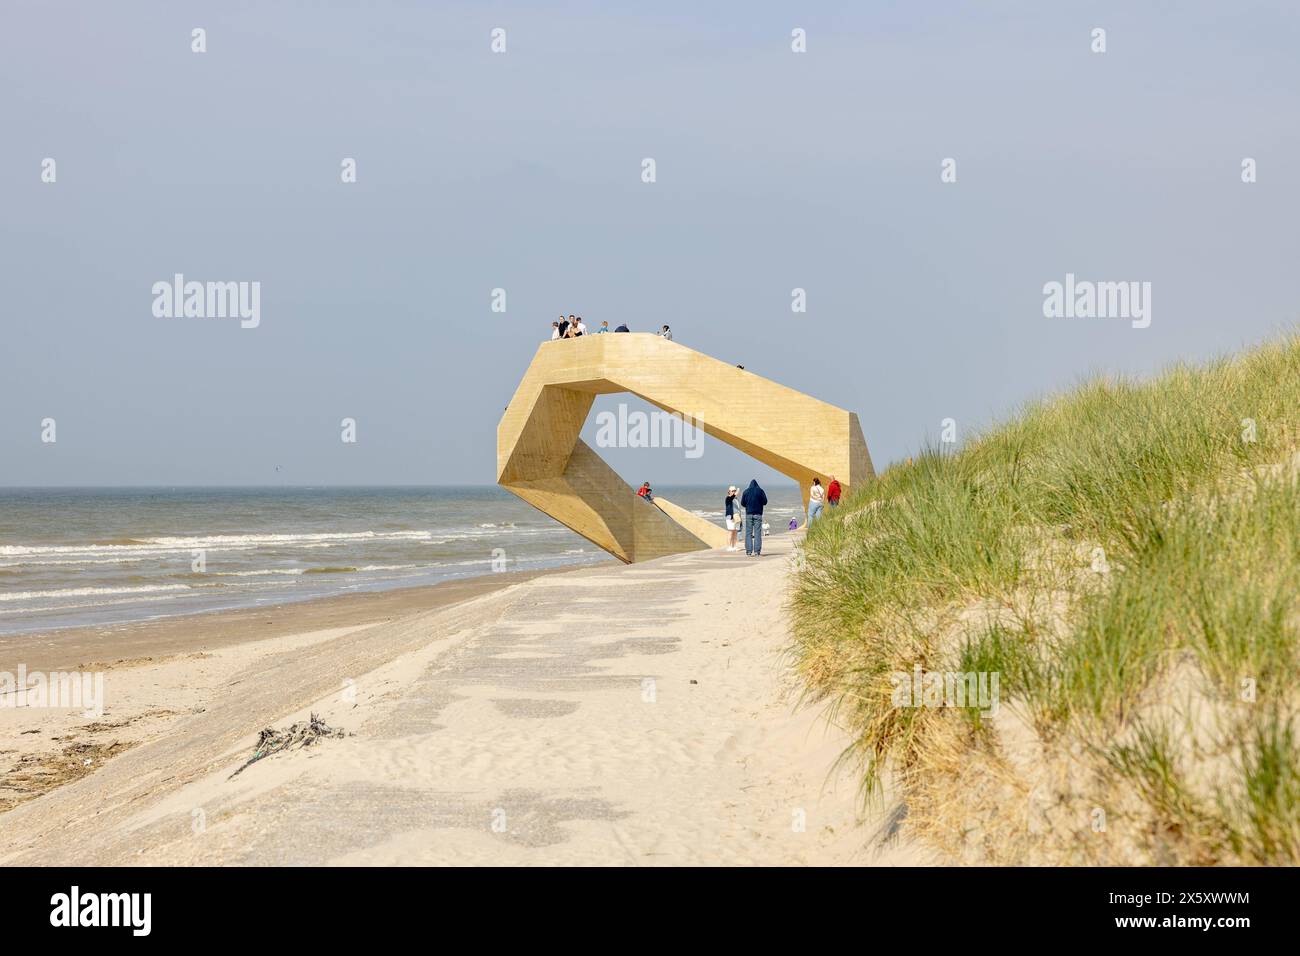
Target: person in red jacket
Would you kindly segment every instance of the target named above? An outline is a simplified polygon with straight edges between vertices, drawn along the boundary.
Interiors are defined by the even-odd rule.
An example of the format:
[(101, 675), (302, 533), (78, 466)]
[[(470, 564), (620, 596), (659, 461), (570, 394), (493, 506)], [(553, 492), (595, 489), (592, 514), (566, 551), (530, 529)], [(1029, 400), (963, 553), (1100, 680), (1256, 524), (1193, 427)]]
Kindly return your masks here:
[(831, 475), (829, 483), (826, 490), (826, 499), (830, 507), (837, 507), (840, 501), (842, 491), (841, 486), (835, 476)]

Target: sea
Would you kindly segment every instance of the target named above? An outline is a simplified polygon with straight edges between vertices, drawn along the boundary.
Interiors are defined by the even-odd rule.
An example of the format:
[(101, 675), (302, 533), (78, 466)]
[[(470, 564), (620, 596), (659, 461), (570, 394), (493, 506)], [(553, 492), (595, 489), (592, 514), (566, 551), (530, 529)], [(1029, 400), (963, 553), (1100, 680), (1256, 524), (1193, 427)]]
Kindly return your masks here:
[[(495, 486), (437, 487), (0, 489), (0, 634), (30, 633), (69, 627), (118, 625), (172, 616), (300, 601), (358, 591), (382, 591), (504, 571), (541, 569), (611, 560), (603, 551), (511, 494)], [(721, 525), (725, 488), (692, 486), (656, 488), (656, 493)], [(802, 513), (797, 485), (769, 487), (768, 521), (774, 531)]]

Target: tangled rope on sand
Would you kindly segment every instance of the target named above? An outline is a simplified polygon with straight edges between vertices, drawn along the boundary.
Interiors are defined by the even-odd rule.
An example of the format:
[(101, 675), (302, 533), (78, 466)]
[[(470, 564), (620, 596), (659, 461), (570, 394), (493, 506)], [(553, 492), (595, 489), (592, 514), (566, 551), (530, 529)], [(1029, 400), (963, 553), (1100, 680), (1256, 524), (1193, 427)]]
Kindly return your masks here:
[(295, 723), (285, 730), (281, 731), (273, 728), (266, 728), (262, 730), (253, 756), (236, 770), (228, 779), (232, 779), (252, 764), (266, 757), (286, 750), (310, 746), (321, 739), (340, 738), (347, 736), (345, 731), (332, 728), (312, 712), (307, 723)]

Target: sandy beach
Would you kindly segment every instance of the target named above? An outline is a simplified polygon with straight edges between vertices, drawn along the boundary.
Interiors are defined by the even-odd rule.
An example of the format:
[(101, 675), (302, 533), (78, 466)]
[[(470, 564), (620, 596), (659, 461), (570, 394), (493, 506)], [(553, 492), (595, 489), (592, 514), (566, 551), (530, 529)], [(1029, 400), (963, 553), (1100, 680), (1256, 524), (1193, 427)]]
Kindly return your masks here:
[[(38, 770), (60, 754), (62, 784), (15, 805), (0, 815), (0, 858), (6, 865), (437, 864), (914, 864), (925, 859), (895, 832), (904, 810), (888, 797), (864, 811), (853, 771), (834, 766), (847, 741), (816, 706), (800, 708), (784, 655), (790, 641), (784, 613), (793, 536), (777, 535), (761, 560), (724, 552), (696, 552), (630, 566), (608, 564), (500, 583), (481, 593), (447, 591), (428, 609), (389, 595), (321, 602), (126, 628), (111, 646), (121, 654), (89, 654), (89, 634), (32, 640), (26, 651), (53, 667), (117, 660), (105, 669), (105, 713), (93, 719), (71, 712), (0, 709), (5, 783), (40, 787)], [(342, 735), (259, 759), (232, 777), (256, 751), (259, 731), (306, 721), (313, 712)]]

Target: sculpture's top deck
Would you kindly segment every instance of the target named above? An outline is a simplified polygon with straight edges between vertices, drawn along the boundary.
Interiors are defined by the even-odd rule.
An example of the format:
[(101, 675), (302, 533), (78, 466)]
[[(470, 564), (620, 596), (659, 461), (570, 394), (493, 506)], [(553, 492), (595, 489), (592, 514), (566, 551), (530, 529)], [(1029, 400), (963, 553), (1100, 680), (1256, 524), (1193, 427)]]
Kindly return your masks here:
[(629, 392), (667, 411), (681, 415), (706, 432), (799, 482), (805, 496), (813, 477), (836, 476), (845, 487), (873, 476), (872, 465), (856, 415), (653, 334), (613, 333), (542, 343), (498, 427), (498, 482), (625, 562), (710, 546), (659, 510), (646, 504), (578, 436), (597, 394)]

